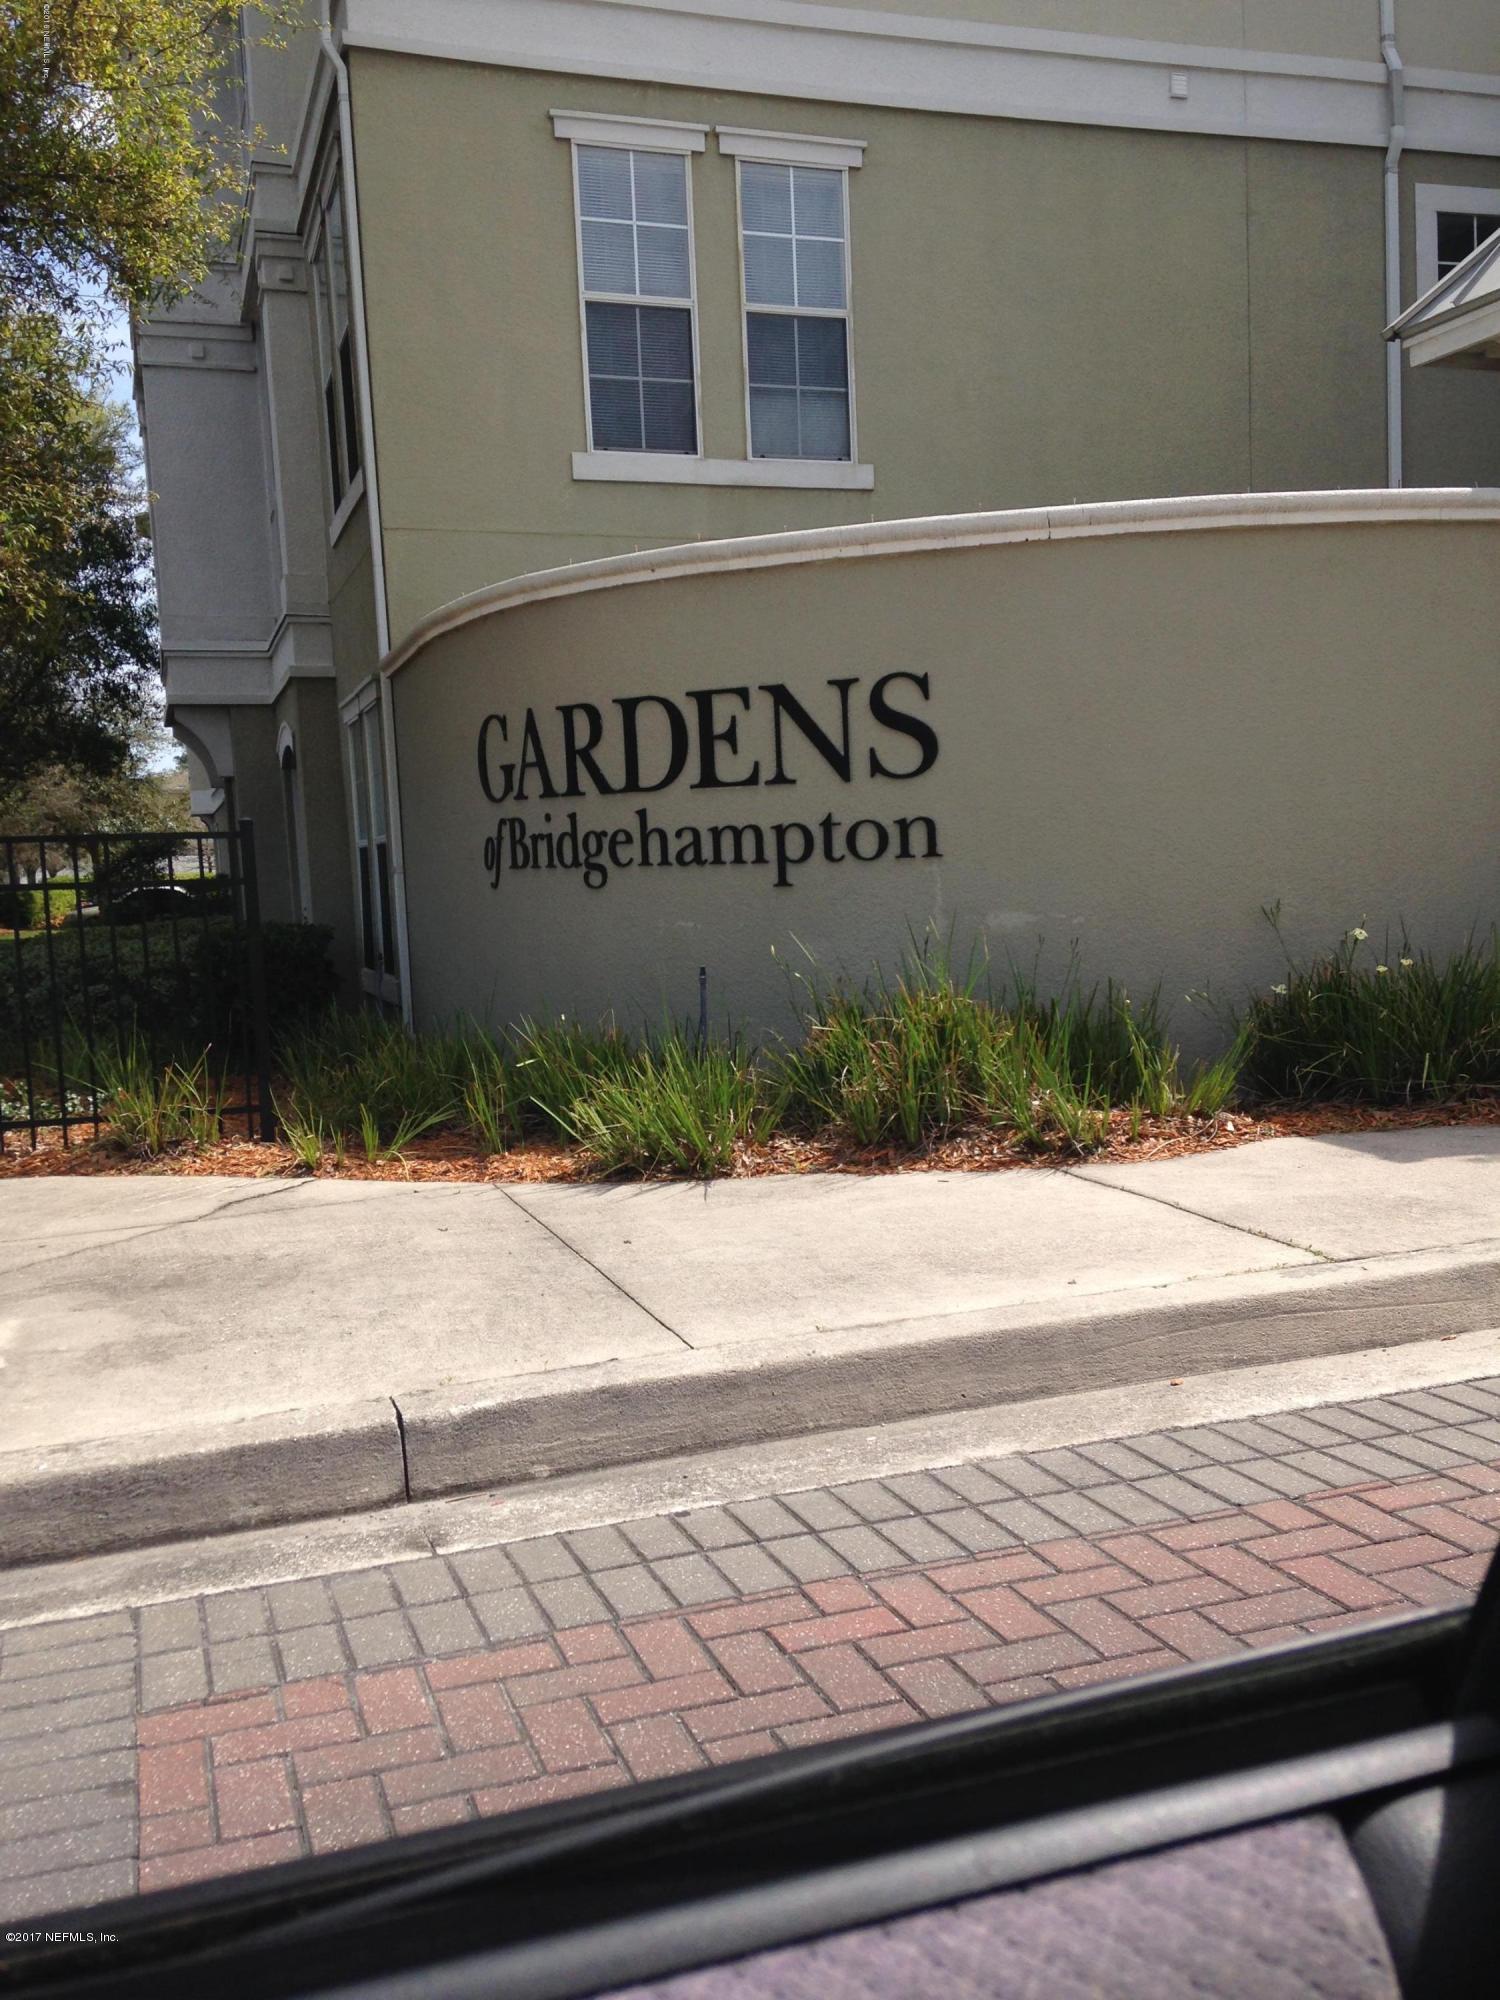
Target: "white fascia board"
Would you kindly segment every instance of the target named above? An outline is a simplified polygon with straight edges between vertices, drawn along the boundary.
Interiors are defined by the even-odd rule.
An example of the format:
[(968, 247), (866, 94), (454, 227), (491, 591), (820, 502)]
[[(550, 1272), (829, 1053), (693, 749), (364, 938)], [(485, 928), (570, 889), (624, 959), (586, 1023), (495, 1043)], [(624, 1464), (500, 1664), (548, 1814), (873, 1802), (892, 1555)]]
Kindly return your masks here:
[[(802, 4), (800, 0), (444, 0), (347, 0), (346, 45), (518, 69), (693, 86), (748, 94), (1038, 121), (1384, 147), (1389, 137), (1386, 73), (1381, 62), (1004, 27), (971, 20)], [(1407, 146), (1482, 156), (1500, 155), (1494, 76), (1415, 71), (1406, 79)], [(1189, 78), (1186, 100), (1169, 95), (1173, 72)]]
[(715, 131), (719, 152), (723, 154), (752, 160), (827, 168), (860, 168), (863, 164), (867, 141), (717, 126)]
[(1465, 360), (1473, 365), (1488, 368), (1500, 367), (1500, 361), (1493, 351), (1500, 343), (1500, 299), (1493, 299), (1483, 306), (1416, 329), (1403, 338), (1403, 346), (1412, 367)]
[(840, 491), (869, 491), (875, 486), (874, 466), (838, 461), (762, 459), (735, 460), (640, 452), (595, 452), (572, 454), (572, 478), (577, 481)]
[(378, 672), (388, 678), (411, 663), (436, 637), (521, 605), (601, 590), (750, 570), (1058, 540), (1150, 534), (1442, 520), (1500, 524), (1500, 488), (1374, 488), (1170, 497), (856, 523), (640, 550), (524, 575), (481, 588), (429, 613), (383, 658)]
[(597, 145), (634, 147), (650, 150), (696, 153), (705, 151), (707, 125), (649, 119), (624, 115), (613, 116), (553, 109), (550, 113), (555, 138)]

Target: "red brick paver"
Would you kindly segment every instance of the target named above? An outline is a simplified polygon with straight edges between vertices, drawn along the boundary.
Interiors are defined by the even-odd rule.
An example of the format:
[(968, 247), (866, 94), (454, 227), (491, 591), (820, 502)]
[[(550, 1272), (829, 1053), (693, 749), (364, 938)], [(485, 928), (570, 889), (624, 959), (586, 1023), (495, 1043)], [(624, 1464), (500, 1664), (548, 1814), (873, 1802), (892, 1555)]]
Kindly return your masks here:
[[(84, 1897), (84, 1880), (59, 1859), (57, 1794), (79, 1796), (77, 1831), (89, 1840), (102, 1790), (139, 1837), (110, 1882), (152, 1890), (911, 1724), (1034, 1700), (1472, 1598), (1500, 1530), (1500, 1375), (1411, 1399), (1362, 1400), (1354, 1423), (1382, 1435), (1379, 1463), (1412, 1462), (1410, 1477), (1369, 1477), (1360, 1459), (1304, 1450), (1305, 1421), (1183, 1428), (1164, 1455), (1184, 1471), (1121, 1482), (1081, 1447), (710, 1508), (369, 1570), (0, 1631), (0, 1779), (13, 1797), (0, 1913), (43, 1914)], [(1166, 1433), (1141, 1436), (1128, 1462), (1157, 1462)], [(1234, 1461), (1232, 1490), (1262, 1497), (1225, 1506), (1219, 1461)], [(1073, 1517), (1119, 1522), (1091, 1536), (1072, 1531)], [(28, 1801), (46, 1799), (33, 1840), (24, 1824)], [(943, 1559), (908, 1561), (907, 1547), (946, 1548)], [(1303, 1491), (1343, 1467), (1346, 1486)], [(1282, 1464), (1256, 1454), (1284, 1433)]]
[(462, 1656), (316, 1680), (142, 1716), (140, 1724), (141, 1887), (166, 1885), (618, 1786), (1150, 1672), (1418, 1606), (1462, 1600), (1481, 1572), (1500, 1516), (1495, 1468), (1478, 1464), (1445, 1474), (1233, 1509), (1202, 1519), (816, 1583), (686, 1611), (602, 1622)]

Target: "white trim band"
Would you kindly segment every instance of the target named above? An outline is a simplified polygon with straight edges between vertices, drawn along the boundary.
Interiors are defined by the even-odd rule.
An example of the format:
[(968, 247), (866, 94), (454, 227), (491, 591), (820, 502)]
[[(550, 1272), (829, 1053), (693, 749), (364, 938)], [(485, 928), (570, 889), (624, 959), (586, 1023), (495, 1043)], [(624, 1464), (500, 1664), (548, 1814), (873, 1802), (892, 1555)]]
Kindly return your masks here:
[(829, 168), (860, 168), (868, 142), (793, 133), (772, 132), (716, 125), (715, 132), (720, 153), (729, 156), (776, 163)]
[(557, 110), (549, 111), (555, 138), (581, 143), (683, 153), (702, 153), (705, 149), (708, 126), (677, 121), (661, 121), (625, 115), (605, 115)]
[(753, 569), (1030, 542), (1168, 532), (1299, 527), (1306, 525), (1381, 525), (1419, 521), (1500, 522), (1500, 488), (1399, 489), (1378, 488), (1145, 499), (852, 524), (643, 550), (525, 575), (482, 588), (428, 614), (379, 665), (383, 677), (398, 672), (435, 638), (496, 613), (538, 601), (617, 587)]
[[(781, 0), (425, 0), (345, 0), (343, 44), (537, 72), (695, 86), (705, 90), (1040, 121), (1386, 147), (1386, 74), (1372, 35), (1369, 60), (1010, 27), (961, 18)], [(1500, 154), (1494, 110), (1495, 76), (1416, 69), (1406, 72), (1408, 148), (1486, 156)], [(1171, 97), (1172, 74), (1189, 77), (1190, 100)]]
[(704, 458), (680, 454), (633, 452), (575, 452), (572, 456), (572, 478), (578, 481), (867, 492), (875, 486), (874, 466), (826, 460)]

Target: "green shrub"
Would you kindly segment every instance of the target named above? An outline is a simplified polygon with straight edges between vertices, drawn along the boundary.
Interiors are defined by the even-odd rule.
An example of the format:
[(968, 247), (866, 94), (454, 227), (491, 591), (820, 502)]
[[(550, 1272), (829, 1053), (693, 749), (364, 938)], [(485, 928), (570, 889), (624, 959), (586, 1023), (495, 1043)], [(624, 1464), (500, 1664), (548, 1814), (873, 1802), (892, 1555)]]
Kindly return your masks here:
[(780, 1063), (789, 1119), (810, 1131), (830, 1126), (860, 1146), (870, 1146), (896, 1136), (908, 1146), (952, 1132), (969, 1120), (982, 1096), (986, 1059), (1006, 1025), (972, 991), (972, 979), (957, 984), (944, 966), (919, 956), (910, 960), (898, 983), (859, 995), (839, 986), (812, 993), (801, 1046), (783, 1052)]
[(404, 1142), (440, 1123), (457, 1123), (462, 1107), (463, 1048), (458, 1036), (414, 1036), (401, 1021), (369, 1009), (344, 1010), (329, 1008), (281, 1035), (275, 1064), (284, 1081), (284, 1097), (277, 1110), (287, 1128), (311, 1126), (346, 1139), (358, 1137), (373, 1156), (405, 1129)]
[(1286, 979), (1249, 1003), (1243, 1026), (1248, 1045), (1244, 1080), (1256, 1095), (1272, 1099), (1336, 1099), (1389, 1102), (1452, 1097), (1500, 1085), (1500, 938), (1494, 930), (1483, 945), (1472, 939), (1441, 962), (1402, 940), (1376, 955), (1363, 927), (1355, 927), (1329, 956), (1304, 967), (1288, 959)]
[(559, 1015), (556, 1021), (543, 1023), (525, 1018), (509, 1035), (515, 1078), (528, 1125), (554, 1135), (569, 1136), (572, 1131), (570, 1116), (573, 1104), (597, 1082), (629, 1073), (636, 1058), (632, 1041), (610, 1022), (593, 1028)]
[[(273, 1045), (329, 1008), (338, 990), (338, 978), (328, 956), (333, 932), (324, 925), (263, 922), (261, 932), (269, 1035)], [(196, 976), (201, 982), (207, 1020), (225, 1022), (229, 1036), (238, 1036), (242, 1023), (241, 1008), (247, 999), (242, 948), (232, 923), (217, 918), (206, 923), (198, 919), (182, 931), (183, 938), (197, 934), (193, 950)]]
[(738, 1145), (762, 1142), (774, 1128), (781, 1108), (779, 1096), (737, 1044), (709, 1042), (701, 1047), (685, 1033), (668, 1032), (611, 1073), (596, 1075), (565, 1113), (564, 1125), (605, 1172), (670, 1173), (702, 1178), (730, 1171)]
[(94, 1051), (94, 1069), (101, 1116), (109, 1122), (111, 1143), (138, 1157), (154, 1158), (185, 1146), (210, 1144), (220, 1135), (219, 1094), (211, 1080), (206, 1053), (193, 1060), (160, 1064), (140, 1036), (132, 1035), (119, 1047), (107, 1045)]
[(54, 924), (77, 906), (78, 892), (75, 888), (49, 884), (45, 892), (40, 886), (0, 886), (0, 930), (36, 930), (41, 928), (49, 916)]
[[(102, 1045), (120, 1046), (138, 1036), (158, 1061), (189, 1060), (207, 1048), (239, 1058), (244, 1001), (240, 947), (231, 922), (217, 919), (187, 924), (153, 923), (131, 927), (71, 926), (0, 949), (0, 1072), (21, 1067), (24, 1021), (29, 1023), (33, 1049), (54, 1008), (75, 1031)], [(266, 924), (262, 931), (268, 1011), (273, 1037), (327, 1004), (337, 984), (326, 954), (332, 933), (320, 926)]]
[(1241, 1054), (1238, 1044), (1216, 1063), (1183, 1077), (1177, 1050), (1167, 1035), (1156, 994), (1138, 1008), (1119, 987), (1084, 990), (1075, 977), (1045, 1002), (1025, 980), (997, 999), (979, 997), (976, 965), (957, 979), (941, 953), (926, 947), (909, 955), (898, 981), (861, 992), (804, 981), (803, 1041), (778, 1057), (790, 1121), (808, 1131), (827, 1129), (861, 1147), (897, 1141), (914, 1148), (977, 1122), (1012, 1131), (1025, 1143), (1087, 1150), (1107, 1137), (1112, 1107), (1128, 1109), (1134, 1116), (1218, 1112), (1235, 1090)]
[(491, 1153), (503, 1153), (520, 1136), (523, 1102), (521, 1090), (507, 1044), (487, 1031), (475, 1028), (459, 1037), (460, 1053), (461, 1121), (464, 1129)]

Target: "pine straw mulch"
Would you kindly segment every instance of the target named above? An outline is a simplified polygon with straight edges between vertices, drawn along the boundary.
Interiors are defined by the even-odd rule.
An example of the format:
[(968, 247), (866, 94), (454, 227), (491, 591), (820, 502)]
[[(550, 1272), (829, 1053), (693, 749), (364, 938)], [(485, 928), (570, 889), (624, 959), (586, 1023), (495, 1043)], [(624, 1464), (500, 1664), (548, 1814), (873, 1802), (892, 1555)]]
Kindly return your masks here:
[[(740, 1148), (732, 1173), (737, 1178), (816, 1173), (959, 1172), (1052, 1167), (1080, 1161), (1123, 1163), (1184, 1157), (1279, 1137), (1317, 1137), (1387, 1130), (1500, 1124), (1500, 1095), (1455, 1103), (1381, 1107), (1339, 1104), (1265, 1106), (1208, 1117), (1144, 1118), (1133, 1137), (1129, 1113), (1114, 1113), (1107, 1142), (1084, 1156), (1061, 1149), (1037, 1151), (999, 1133), (975, 1128), (917, 1150), (898, 1146), (860, 1148), (831, 1137), (776, 1136), (763, 1145)], [(106, 1135), (65, 1148), (58, 1133), (42, 1133), (36, 1150), (12, 1132), (0, 1152), (0, 1179), (32, 1176), (145, 1174), (307, 1177), (288, 1145), (235, 1138), (153, 1159), (133, 1157), (112, 1145)], [(326, 1154), (315, 1177), (355, 1180), (431, 1182), (582, 1182), (600, 1178), (586, 1151), (575, 1145), (531, 1138), (502, 1155), (486, 1155), (461, 1133), (441, 1133), (417, 1140), (397, 1159), (372, 1162), (349, 1151), (341, 1165)]]

